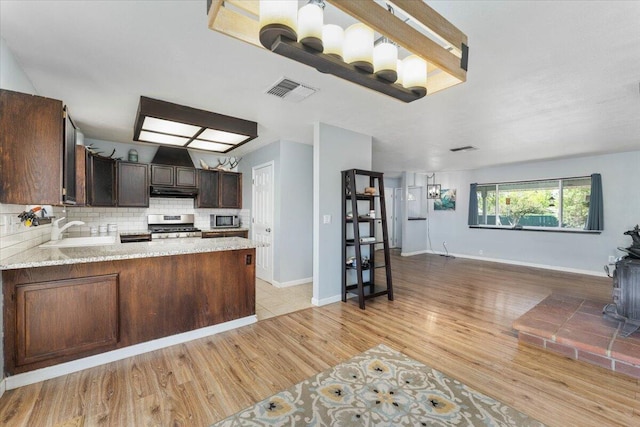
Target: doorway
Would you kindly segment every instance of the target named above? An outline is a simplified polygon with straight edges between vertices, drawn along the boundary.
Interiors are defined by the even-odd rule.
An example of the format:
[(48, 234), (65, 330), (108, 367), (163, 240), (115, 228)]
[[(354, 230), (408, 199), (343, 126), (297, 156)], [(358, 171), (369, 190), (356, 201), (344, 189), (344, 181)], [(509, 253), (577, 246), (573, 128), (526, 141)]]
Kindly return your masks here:
[(252, 239), (258, 242), (268, 244), (264, 247), (258, 247), (256, 250), (256, 277), (272, 284), (273, 278), (273, 257), (274, 233), (273, 229), (274, 219), (274, 162), (271, 161), (264, 164), (256, 166), (252, 168)]

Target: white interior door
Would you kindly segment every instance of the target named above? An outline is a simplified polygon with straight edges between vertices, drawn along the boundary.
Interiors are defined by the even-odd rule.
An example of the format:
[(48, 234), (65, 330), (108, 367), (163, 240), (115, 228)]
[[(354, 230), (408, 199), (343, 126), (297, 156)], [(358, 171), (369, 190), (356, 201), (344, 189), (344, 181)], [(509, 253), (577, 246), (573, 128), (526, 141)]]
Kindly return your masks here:
[[(385, 204), (386, 216), (387, 232), (389, 247), (395, 247), (393, 243), (393, 234), (394, 236), (392, 221), (394, 205), (393, 201), (394, 197), (394, 193), (392, 188), (385, 188)], [(382, 240), (383, 236), (382, 229), (382, 219), (376, 219), (375, 235), (377, 240)], [(380, 198), (375, 198), (375, 209), (377, 217), (380, 217), (381, 213), (380, 204)], [(377, 250), (385, 249), (383, 244), (377, 244), (375, 248)]]
[(395, 211), (395, 194), (393, 188), (385, 188), (385, 197), (386, 217), (387, 231), (389, 242), (389, 247), (393, 248), (396, 247), (395, 242), (395, 229), (394, 225)]
[(401, 221), (402, 215), (402, 188), (395, 188), (394, 191), (394, 196), (393, 200), (394, 204), (393, 215), (394, 215), (393, 222), (394, 235), (393, 243), (393, 247), (402, 247), (402, 225)]
[(260, 247), (256, 249), (256, 276), (261, 279), (271, 283), (273, 279), (273, 234), (274, 212), (274, 166), (272, 161), (252, 168), (252, 206), (253, 210), (252, 225), (252, 239), (256, 241), (269, 244), (265, 247)]

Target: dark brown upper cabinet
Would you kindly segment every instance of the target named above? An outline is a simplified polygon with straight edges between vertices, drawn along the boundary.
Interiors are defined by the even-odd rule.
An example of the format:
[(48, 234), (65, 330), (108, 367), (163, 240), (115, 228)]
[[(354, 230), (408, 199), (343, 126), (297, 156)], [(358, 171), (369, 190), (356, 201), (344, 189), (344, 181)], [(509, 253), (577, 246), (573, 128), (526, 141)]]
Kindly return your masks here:
[(176, 187), (196, 187), (196, 169), (187, 167), (155, 164), (150, 164), (151, 171), (150, 186)]
[(242, 209), (242, 173), (212, 170), (198, 170), (199, 180), (199, 190), (196, 205), (197, 208), (229, 208)]
[[(0, 90), (0, 203), (13, 204), (48, 204), (53, 205), (72, 204), (75, 200), (75, 129), (69, 117), (65, 117), (62, 101), (6, 90)], [(65, 174), (65, 157), (67, 170)]]
[(148, 165), (143, 163), (139, 163), (120, 161), (117, 166), (117, 206), (122, 207), (149, 207), (149, 190)]
[(109, 158), (95, 155), (88, 153), (86, 164), (86, 189), (87, 205), (97, 207), (112, 207), (116, 206), (116, 160)]
[(242, 174), (238, 173), (221, 171), (219, 179), (219, 190), (220, 208), (236, 208), (240, 209), (242, 206)]

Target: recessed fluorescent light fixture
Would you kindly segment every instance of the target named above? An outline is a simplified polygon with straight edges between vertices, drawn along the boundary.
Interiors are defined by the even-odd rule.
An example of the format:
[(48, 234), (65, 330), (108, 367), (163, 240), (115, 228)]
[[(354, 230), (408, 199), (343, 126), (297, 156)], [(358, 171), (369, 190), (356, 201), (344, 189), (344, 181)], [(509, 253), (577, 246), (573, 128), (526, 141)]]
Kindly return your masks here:
[(220, 153), (226, 153), (257, 137), (257, 123), (242, 119), (141, 96), (138, 109), (133, 140), (136, 141), (176, 146)]

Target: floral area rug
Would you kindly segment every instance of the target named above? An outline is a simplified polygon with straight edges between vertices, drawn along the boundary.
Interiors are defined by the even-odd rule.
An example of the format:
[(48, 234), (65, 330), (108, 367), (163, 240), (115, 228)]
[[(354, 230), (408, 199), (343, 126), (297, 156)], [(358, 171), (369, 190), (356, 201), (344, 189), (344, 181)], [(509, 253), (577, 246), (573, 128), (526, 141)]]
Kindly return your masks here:
[(379, 345), (349, 360), (270, 397), (214, 425), (215, 427), (234, 426), (401, 426), (544, 426), (537, 421), (496, 400), (475, 391), (455, 380), (384, 345)]

